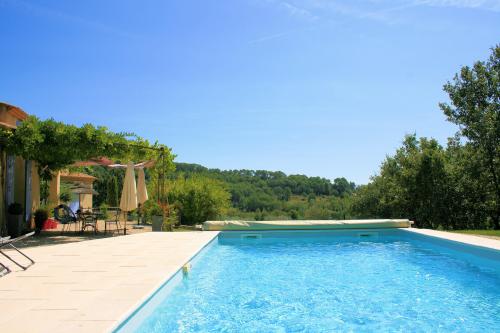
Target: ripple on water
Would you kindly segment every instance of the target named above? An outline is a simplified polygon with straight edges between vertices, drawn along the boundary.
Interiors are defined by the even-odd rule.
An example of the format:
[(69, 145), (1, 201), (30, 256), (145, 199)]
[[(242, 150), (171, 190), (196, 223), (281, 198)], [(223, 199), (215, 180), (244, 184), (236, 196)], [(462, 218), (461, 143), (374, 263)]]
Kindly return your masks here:
[(497, 275), (483, 271), (471, 264), (407, 241), (347, 242), (320, 242), (302, 240), (297, 242), (282, 241), (271, 244), (253, 244), (217, 245), (210, 248), (205, 256), (193, 268), (188, 278), (174, 288), (171, 293), (142, 324), (138, 332), (325, 332), (338, 331), (371, 332), (376, 331), (407, 332), (494, 331), (500, 327), (500, 280)]

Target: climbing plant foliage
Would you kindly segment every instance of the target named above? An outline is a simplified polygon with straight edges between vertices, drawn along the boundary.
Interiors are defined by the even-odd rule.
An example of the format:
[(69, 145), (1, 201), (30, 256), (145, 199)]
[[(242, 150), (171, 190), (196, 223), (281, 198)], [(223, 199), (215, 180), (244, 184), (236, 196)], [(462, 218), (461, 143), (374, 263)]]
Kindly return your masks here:
[(39, 175), (45, 180), (50, 180), (54, 172), (68, 167), (77, 161), (86, 160), (94, 158), (105, 157), (116, 160), (129, 161), (137, 161), (147, 159), (156, 159), (160, 153), (147, 147), (164, 147), (166, 164), (172, 165), (173, 156), (169, 148), (157, 143), (153, 144), (131, 133), (115, 133), (105, 127), (86, 124), (80, 127), (59, 122), (53, 119), (41, 120), (34, 116), (30, 116), (21, 123), (15, 131), (4, 129), (0, 130), (0, 137), (8, 153), (22, 157), (27, 160), (35, 161), (38, 166)]

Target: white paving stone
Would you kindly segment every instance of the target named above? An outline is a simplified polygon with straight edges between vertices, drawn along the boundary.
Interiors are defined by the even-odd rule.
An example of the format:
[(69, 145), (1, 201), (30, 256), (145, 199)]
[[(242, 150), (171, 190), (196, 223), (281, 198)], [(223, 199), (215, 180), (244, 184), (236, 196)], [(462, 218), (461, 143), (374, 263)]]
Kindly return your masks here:
[[(25, 272), (11, 265), (12, 272), (0, 278), (0, 332), (16, 333), (57, 332), (106, 332), (137, 306), (144, 299), (170, 277), (216, 236), (219, 232), (198, 232), (154, 233), (150, 232), (132, 235), (57, 245), (23, 249), (27, 254), (35, 259), (36, 263)], [(4, 264), (8, 260), (1, 259)]]

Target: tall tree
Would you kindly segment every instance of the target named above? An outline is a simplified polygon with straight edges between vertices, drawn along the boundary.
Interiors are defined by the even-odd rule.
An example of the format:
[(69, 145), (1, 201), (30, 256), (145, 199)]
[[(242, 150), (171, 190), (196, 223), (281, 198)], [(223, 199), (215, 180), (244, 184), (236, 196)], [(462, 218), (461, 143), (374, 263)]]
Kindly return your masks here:
[(500, 229), (500, 45), (497, 45), (486, 62), (479, 61), (474, 64), (472, 68), (466, 66), (461, 69), (460, 73), (455, 75), (453, 81), (445, 84), (444, 89), (449, 95), (451, 104), (441, 103), (441, 108), (450, 121), (458, 125), (460, 134), (467, 139), (466, 145), (470, 145), (476, 150), (479, 161), (489, 176), (489, 181), (483, 186), (483, 190), (487, 192), (491, 198), (490, 203), (491, 217), (495, 229)]
[(418, 140), (416, 135), (410, 135), (405, 138), (402, 146), (397, 151), (395, 155), (387, 157), (381, 167), (380, 175), (373, 177), (371, 183), (358, 189), (353, 199), (353, 209), (356, 215), (363, 217), (400, 218), (404, 217), (409, 218), (416, 222), (417, 226), (427, 228), (453, 228), (449, 212), (451, 208), (450, 197), (450, 183), (446, 165), (447, 161), (444, 149), (433, 139), (422, 138)]

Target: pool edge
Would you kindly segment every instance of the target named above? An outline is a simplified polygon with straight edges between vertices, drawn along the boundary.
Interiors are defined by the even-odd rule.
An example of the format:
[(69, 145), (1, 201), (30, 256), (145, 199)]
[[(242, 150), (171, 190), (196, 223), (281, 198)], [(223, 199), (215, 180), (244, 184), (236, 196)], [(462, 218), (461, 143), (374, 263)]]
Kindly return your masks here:
[[(191, 255), (187, 261), (179, 265), (177, 269), (170, 273), (149, 291), (145, 296), (140, 299), (105, 331), (109, 332), (117, 332), (129, 323), (132, 317), (137, 313), (160, 291), (162, 287), (169, 283), (182, 269), (183, 265), (190, 262), (217, 239), (221, 233), (243, 233), (246, 231), (226, 230), (221, 231), (207, 231), (215, 234), (207, 240), (200, 248)], [(500, 241), (492, 239), (475, 236), (450, 233), (446, 232), (427, 229), (405, 228), (384, 228), (374, 229), (366, 228), (366, 230), (379, 230), (396, 229), (404, 232), (446, 241), (470, 246), (478, 248), (500, 251)], [(314, 231), (319, 232), (327, 230), (296, 230), (298, 229), (284, 230), (252, 230), (252, 232), (273, 232), (294, 231), (298, 232), (305, 231)], [(342, 231), (355, 231), (360, 229), (349, 228)], [(340, 231), (339, 229), (326, 231)]]
[(453, 242), (458, 243), (464, 244), (476, 247), (495, 250), (500, 251), (500, 240), (497, 240), (489, 238), (476, 236), (472, 235), (451, 233), (450, 232), (428, 229), (406, 228), (402, 229), (402, 231), (409, 232), (425, 236), (442, 239)]
[(175, 275), (181, 271), (183, 266), (191, 261), (202, 251), (215, 241), (220, 233), (220, 231), (210, 231), (210, 233), (214, 233), (212, 237), (202, 246), (184, 262), (175, 270), (169, 274), (157, 284), (133, 305), (120, 317), (111, 324), (104, 332), (116, 332), (126, 324), (134, 314), (138, 312), (142, 307), (145, 304), (158, 293), (160, 289), (170, 281)]

